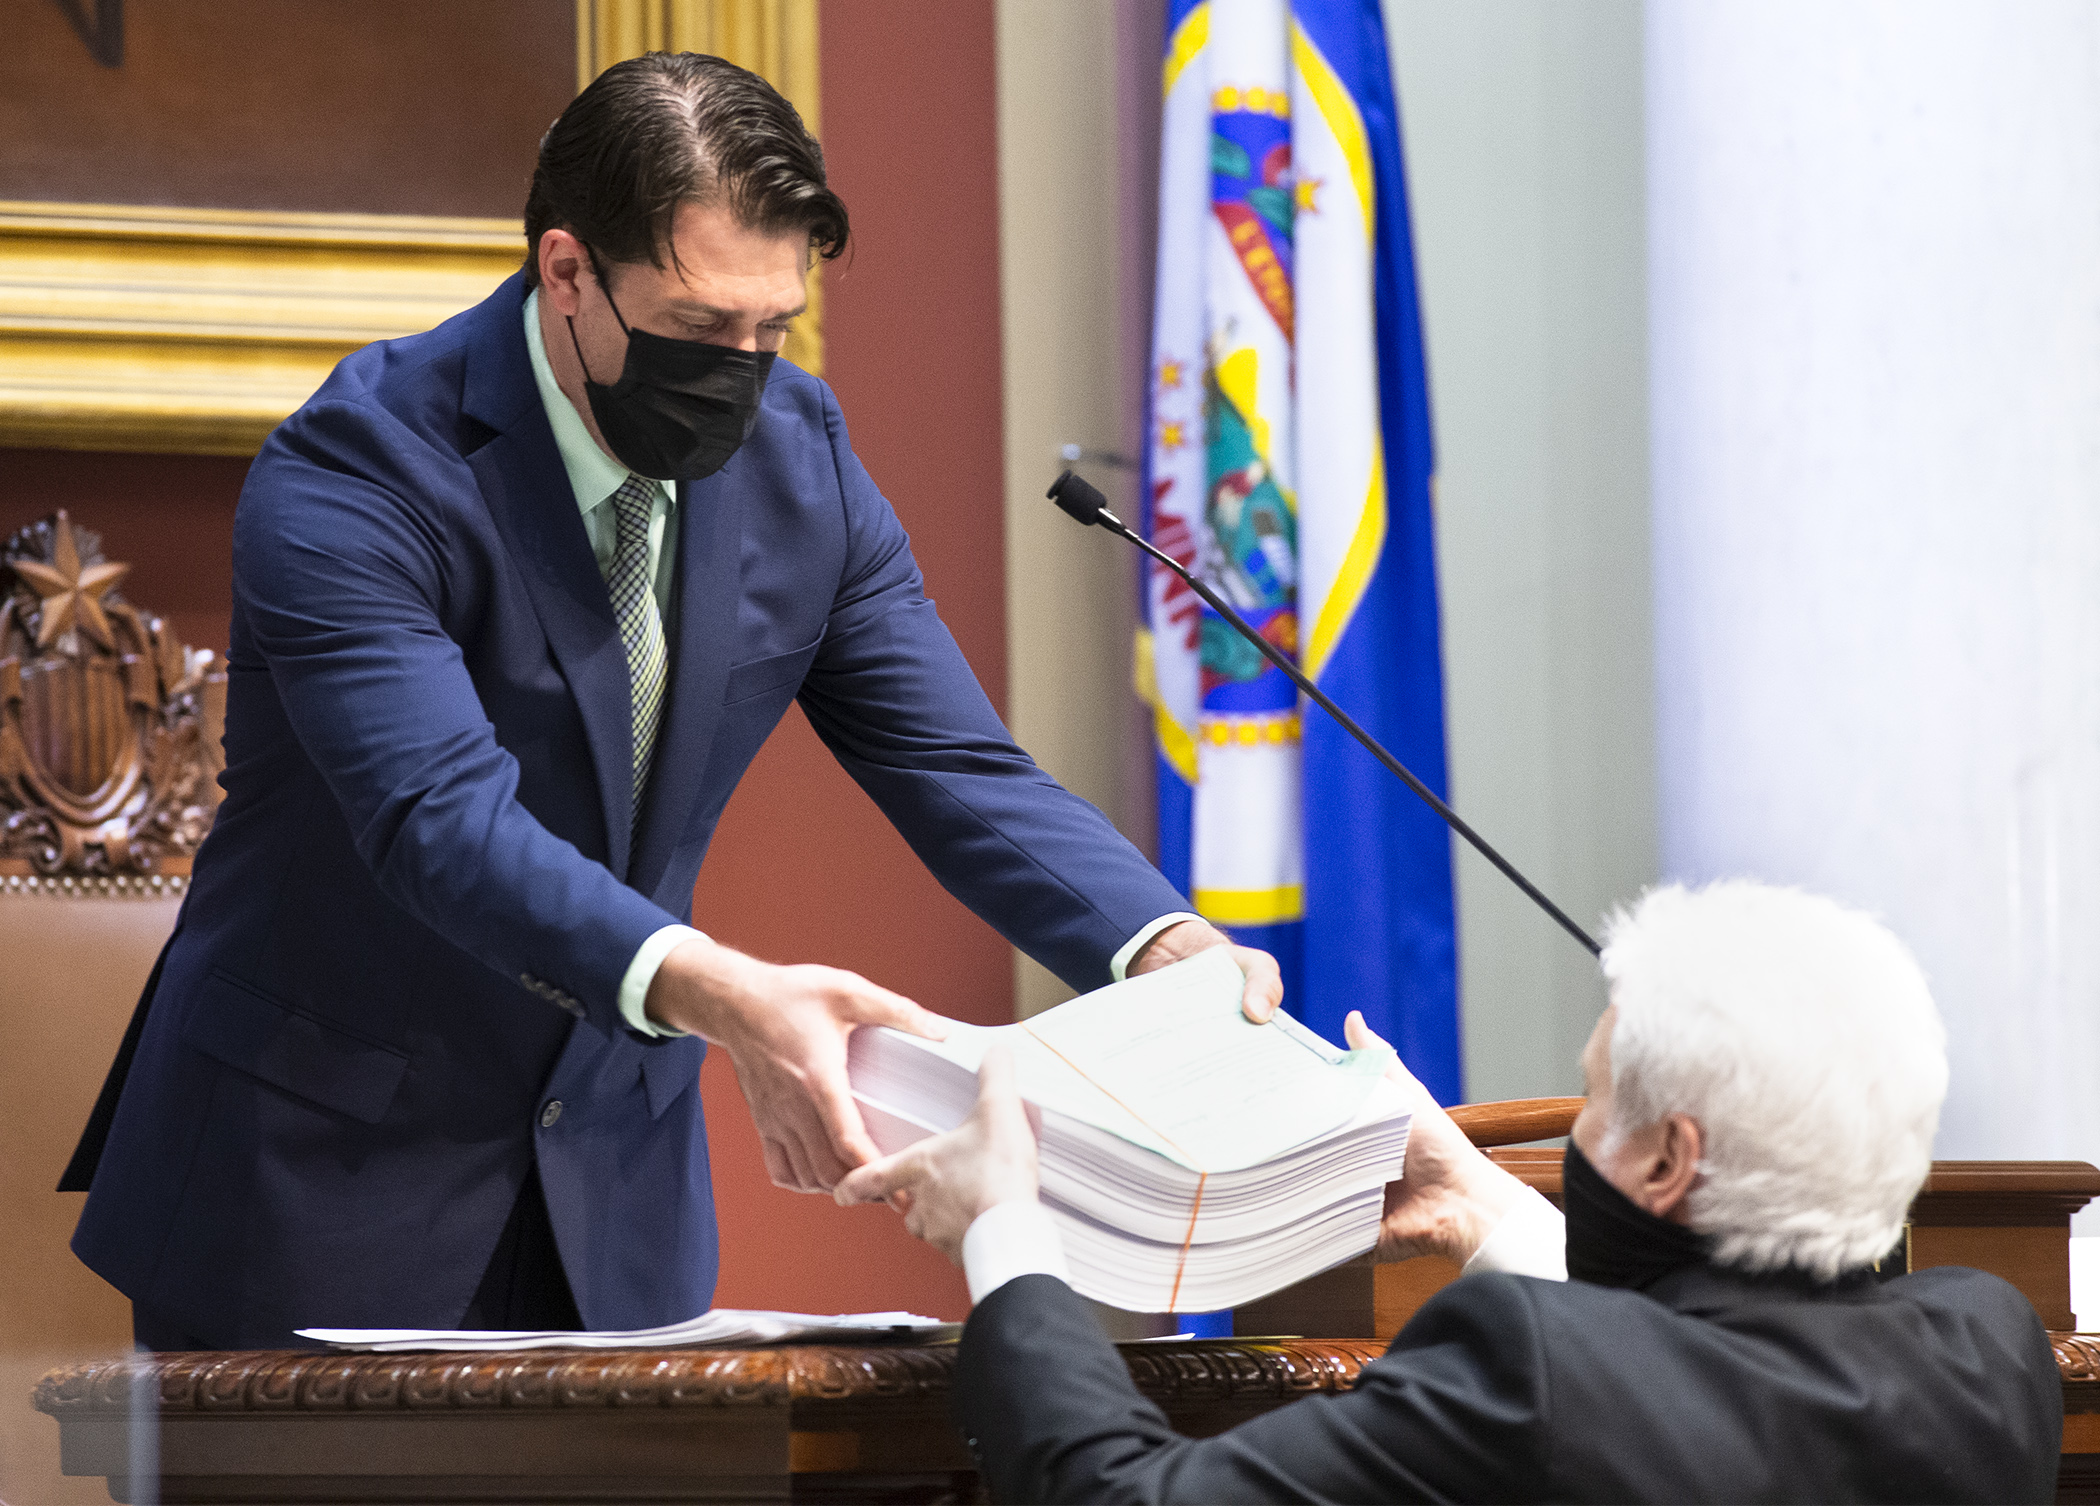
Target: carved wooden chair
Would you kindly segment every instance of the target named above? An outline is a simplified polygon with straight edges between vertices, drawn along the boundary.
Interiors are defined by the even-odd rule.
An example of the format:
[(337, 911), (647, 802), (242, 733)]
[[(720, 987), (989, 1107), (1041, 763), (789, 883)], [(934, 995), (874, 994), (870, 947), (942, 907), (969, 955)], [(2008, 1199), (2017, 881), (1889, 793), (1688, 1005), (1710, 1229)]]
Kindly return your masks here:
[(60, 512), (0, 542), (0, 1103), (7, 1107), (6, 1153), (0, 1156), (0, 1457), (53, 1451), (48, 1422), (26, 1410), (36, 1377), (56, 1362), (128, 1350), (130, 1316), (125, 1301), (72, 1258), (67, 1246), (83, 1198), (54, 1192), (157, 954), (173, 927), (194, 852), (217, 808), (225, 679), (218, 656), (184, 648), (162, 620), (127, 601), (118, 589), (129, 567), (105, 560), (99, 539)]

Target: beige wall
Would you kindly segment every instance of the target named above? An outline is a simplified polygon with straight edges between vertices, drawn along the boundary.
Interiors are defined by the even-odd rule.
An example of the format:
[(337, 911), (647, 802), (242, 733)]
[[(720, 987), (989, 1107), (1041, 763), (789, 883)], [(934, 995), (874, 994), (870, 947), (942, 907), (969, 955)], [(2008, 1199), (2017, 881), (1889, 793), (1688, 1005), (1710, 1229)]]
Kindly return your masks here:
[[(1386, 0), (1413, 207), (1438, 455), (1439, 546), (1453, 804), (1585, 926), (1659, 873), (1649, 549), (1642, 8), (1638, 0), (1493, 0), (1459, 7), (1433, 0)], [(1461, 847), (1457, 865), (1467, 1092), (1473, 1101), (1580, 1091), (1575, 1057), (1605, 999), (1594, 962), (1481, 859)]]
[[(1021, 745), (1068, 787), (1093, 802), (1143, 845), (1151, 828), (1150, 757), (1130, 675), (1136, 567), (1126, 544), (1073, 523), (1043, 497), (1061, 467), (1057, 448), (1068, 441), (1103, 454), (1134, 454), (1143, 367), (1130, 361), (1133, 312), (1124, 294), (1132, 188), (1147, 192), (1141, 170), (1130, 184), (1120, 105), (1118, 27), (1131, 9), (1112, 0), (1000, 0), (997, 12), (1009, 721)], [(1070, 991), (1038, 964), (1015, 954), (1016, 1007), (1023, 1016), (1070, 997)], [(1136, 475), (1116, 466), (1085, 462), (1079, 467), (1126, 517), (1135, 517)], [(1147, 60), (1141, 70), (1156, 91), (1157, 65)]]

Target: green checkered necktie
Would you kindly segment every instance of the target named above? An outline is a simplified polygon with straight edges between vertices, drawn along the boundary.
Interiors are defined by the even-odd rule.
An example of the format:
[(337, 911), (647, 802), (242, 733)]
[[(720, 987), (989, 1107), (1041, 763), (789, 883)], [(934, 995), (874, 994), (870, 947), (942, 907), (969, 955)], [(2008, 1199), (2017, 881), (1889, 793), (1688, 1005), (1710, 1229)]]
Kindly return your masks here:
[(638, 818), (649, 774), (666, 685), (667, 653), (659, 609), (650, 581), (648, 536), (655, 484), (631, 474), (612, 496), (616, 520), (616, 546), (606, 579), (623, 643), (630, 678), (633, 763), (633, 810)]

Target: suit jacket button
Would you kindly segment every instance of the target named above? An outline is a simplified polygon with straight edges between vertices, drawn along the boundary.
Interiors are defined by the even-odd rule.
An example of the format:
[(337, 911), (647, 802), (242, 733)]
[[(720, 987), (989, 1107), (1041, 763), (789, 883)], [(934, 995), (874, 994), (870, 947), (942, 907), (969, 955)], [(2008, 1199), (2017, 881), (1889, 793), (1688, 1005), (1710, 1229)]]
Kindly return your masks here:
[(538, 1117), (541, 1128), (551, 1128), (559, 1119), (563, 1113), (564, 1105), (560, 1100), (549, 1100)]

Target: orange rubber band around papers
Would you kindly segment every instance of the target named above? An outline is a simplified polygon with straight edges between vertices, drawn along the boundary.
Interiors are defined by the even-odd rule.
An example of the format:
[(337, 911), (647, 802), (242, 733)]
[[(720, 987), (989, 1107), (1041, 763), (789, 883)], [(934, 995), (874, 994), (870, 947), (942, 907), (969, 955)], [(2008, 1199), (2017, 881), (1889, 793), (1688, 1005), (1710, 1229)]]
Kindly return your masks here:
[[(1165, 1133), (1160, 1131), (1063, 1053), (1023, 1022), (1020, 1027), (1031, 1037), (1150, 1132), (1190, 1160), (1194, 1159)], [(1197, 1223), (1208, 1173), (1198, 1168), (1199, 1181), (1194, 1195), (1189, 1222), (1179, 1253), (1167, 1309), (1170, 1313), (1174, 1310)]]

